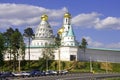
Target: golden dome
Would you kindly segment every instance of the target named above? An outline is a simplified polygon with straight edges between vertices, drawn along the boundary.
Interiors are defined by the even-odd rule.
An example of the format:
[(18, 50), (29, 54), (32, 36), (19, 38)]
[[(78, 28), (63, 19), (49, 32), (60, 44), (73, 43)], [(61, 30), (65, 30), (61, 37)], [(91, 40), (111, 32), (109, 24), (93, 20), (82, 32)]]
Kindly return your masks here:
[(48, 16), (45, 14), (41, 16), (41, 20), (43, 21), (47, 21), (48, 20)]
[(64, 27), (63, 27), (59, 29), (58, 32), (59, 35), (63, 33), (64, 31)]
[(64, 14), (64, 18), (71, 18), (71, 14), (67, 12), (67, 13)]

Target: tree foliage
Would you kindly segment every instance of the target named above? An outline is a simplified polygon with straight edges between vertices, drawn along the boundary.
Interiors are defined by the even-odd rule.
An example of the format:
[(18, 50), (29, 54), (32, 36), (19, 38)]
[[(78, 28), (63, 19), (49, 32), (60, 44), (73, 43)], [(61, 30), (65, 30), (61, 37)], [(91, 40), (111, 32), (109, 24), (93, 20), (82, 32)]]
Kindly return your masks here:
[(34, 37), (34, 33), (32, 29), (32, 28), (29, 27), (25, 29), (24, 32), (23, 36), (30, 38), (33, 38)]
[(13, 63), (14, 63), (13, 65), (15, 69), (16, 64), (17, 63), (15, 63), (18, 58), (18, 57), (23, 54), (25, 53), (18, 54), (19, 49), (21, 49), (22, 53), (23, 51), (24, 53), (25, 47), (24, 45), (21, 45), (21, 43), (24, 43), (23, 37), (19, 30), (17, 29), (13, 30), (15, 29), (10, 28), (6, 30), (7, 31), (3, 33), (5, 40), (5, 49), (6, 47), (5, 52), (6, 50), (7, 54), (9, 53), (8, 57), (10, 60), (10, 66), (11, 64), (11, 59), (13, 59)]
[(82, 38), (82, 41), (79, 47), (82, 49), (83, 49), (84, 53), (86, 49), (88, 44), (85, 38)]
[(34, 38), (34, 33), (32, 29), (32, 28), (29, 27), (25, 29), (24, 32), (23, 36), (27, 37), (29, 42), (28, 49), (29, 59), (29, 63), (28, 67), (30, 68), (30, 40)]
[(11, 48), (11, 36), (14, 32), (15, 31), (11, 28), (10, 28), (6, 30), (7, 31), (3, 33), (3, 35), (5, 39), (5, 45), (6, 49)]
[(57, 34), (57, 36), (55, 38), (55, 45), (56, 47), (60, 47), (61, 43), (61, 40), (59, 34)]
[(5, 48), (4, 45), (4, 38), (0, 32), (0, 67), (3, 66), (4, 63), (3, 52)]
[(45, 61), (46, 59), (46, 70), (48, 70), (48, 63), (49, 65), (48, 61), (53, 59), (54, 58), (54, 54), (52, 53), (54, 53), (54, 49), (53, 46), (49, 45), (46, 45), (42, 50), (42, 56)]

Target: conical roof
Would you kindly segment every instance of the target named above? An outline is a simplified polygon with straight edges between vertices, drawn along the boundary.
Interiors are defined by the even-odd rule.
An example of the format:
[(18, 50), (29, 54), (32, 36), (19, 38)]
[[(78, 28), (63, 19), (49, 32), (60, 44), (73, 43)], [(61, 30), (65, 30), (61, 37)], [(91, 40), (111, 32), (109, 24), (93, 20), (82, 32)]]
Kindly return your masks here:
[(69, 28), (67, 36), (74, 36), (74, 33), (71, 26), (69, 27), (71, 28)]
[(53, 36), (53, 31), (47, 20), (48, 20), (48, 16), (45, 14), (41, 16), (41, 21), (36, 30), (35, 34), (35, 38), (52, 38)]

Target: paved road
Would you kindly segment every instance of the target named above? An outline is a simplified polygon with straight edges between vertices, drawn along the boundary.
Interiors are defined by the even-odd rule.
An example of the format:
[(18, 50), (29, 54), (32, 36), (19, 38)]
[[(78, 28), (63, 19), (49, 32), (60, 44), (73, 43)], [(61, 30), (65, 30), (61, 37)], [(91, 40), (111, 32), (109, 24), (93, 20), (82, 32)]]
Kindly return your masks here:
[(47, 76), (33, 77), (20, 78), (16, 78), (8, 79), (9, 80), (101, 80), (105, 78), (109, 78), (118, 77), (120, 78), (120, 74), (99, 74), (85, 73), (78, 73), (74, 74), (76, 73), (72, 74), (60, 75), (51, 76)]

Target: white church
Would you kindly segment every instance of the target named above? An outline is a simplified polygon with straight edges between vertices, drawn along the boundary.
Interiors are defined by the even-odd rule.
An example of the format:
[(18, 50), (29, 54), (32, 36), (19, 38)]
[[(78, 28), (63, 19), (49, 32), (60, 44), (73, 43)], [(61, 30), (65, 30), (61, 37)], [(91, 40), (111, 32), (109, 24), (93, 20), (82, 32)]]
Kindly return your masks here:
[[(64, 16), (63, 20), (63, 24), (61, 28), (58, 31), (59, 34), (61, 39), (61, 46), (55, 50), (54, 55), (54, 59), (57, 60), (59, 59), (65, 61), (75, 60), (79, 60), (78, 51), (78, 42), (76, 40), (71, 24), (71, 14), (69, 13), (65, 13)], [(48, 21), (48, 16), (46, 15), (42, 15), (41, 17), (41, 21), (37, 28), (35, 32), (35, 37), (32, 41), (30, 47), (30, 60), (40, 60), (38, 59), (42, 57), (43, 48), (47, 47), (47, 45), (50, 45), (55, 44), (54, 38), (53, 31)], [(27, 47), (26, 52), (25, 59), (28, 60), (29, 60), (29, 50)]]
[[(54, 56), (54, 60), (59, 60), (59, 59), (63, 61), (71, 61), (75, 60), (77, 61), (81, 61), (85, 60), (86, 61), (91, 61), (89, 60), (93, 61), (104, 62), (108, 61), (106, 62), (120, 63), (120, 49), (113, 49), (97, 48), (87, 48), (85, 53), (78, 47), (79, 43), (76, 40), (76, 39), (71, 23), (71, 17), (72, 19), (70, 12), (69, 14), (68, 12), (63, 15), (63, 24), (62, 26), (58, 31), (59, 34), (61, 39), (61, 45), (56, 51), (55, 49)], [(37, 28), (35, 32), (35, 37), (32, 41), (30, 47), (30, 60), (40, 60), (38, 59), (42, 57), (42, 52), (43, 48), (47, 47), (46, 46), (46, 45), (55, 44), (54, 38), (53, 31), (48, 21), (48, 16), (46, 15), (42, 15), (41, 17), (41, 21)], [(29, 54), (28, 49), (27, 47), (26, 52), (25, 59), (28, 60), (29, 60)]]

